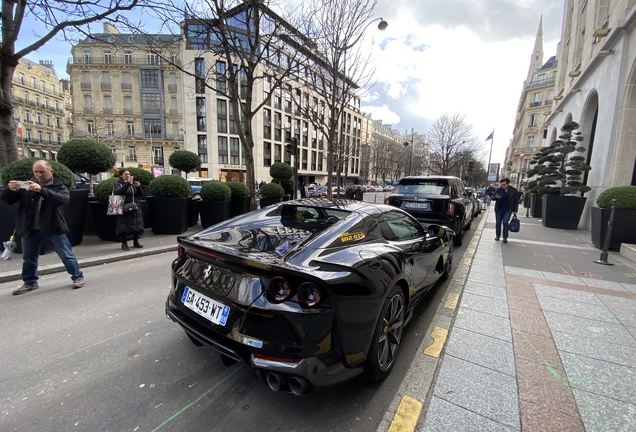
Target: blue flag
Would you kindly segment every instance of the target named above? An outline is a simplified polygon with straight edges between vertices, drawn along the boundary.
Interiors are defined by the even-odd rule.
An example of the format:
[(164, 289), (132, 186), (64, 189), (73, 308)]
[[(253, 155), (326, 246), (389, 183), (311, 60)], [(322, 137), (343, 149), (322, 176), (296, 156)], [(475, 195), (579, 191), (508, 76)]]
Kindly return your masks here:
[(492, 140), (494, 135), (494, 130), (486, 139), (486, 141), (491, 140)]

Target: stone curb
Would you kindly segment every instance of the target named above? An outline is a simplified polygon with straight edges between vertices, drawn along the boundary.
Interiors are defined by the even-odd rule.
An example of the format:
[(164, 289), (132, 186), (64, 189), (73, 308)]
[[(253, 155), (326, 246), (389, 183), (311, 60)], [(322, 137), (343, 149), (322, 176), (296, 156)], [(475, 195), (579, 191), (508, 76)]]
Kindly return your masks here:
[[(443, 354), (436, 358), (423, 354), (424, 349), (433, 343), (432, 331), (436, 326), (448, 329), (448, 336), (441, 353), (443, 353), (455, 320), (456, 311), (461, 301), (461, 295), (465, 286), (470, 265), (464, 263), (465, 259), (473, 257), (476, 246), (469, 244), (461, 259), (455, 258), (456, 268), (448, 287), (444, 300), (452, 293), (459, 294), (459, 299), (454, 310), (444, 309), (444, 301), (441, 302), (431, 323), (424, 336), (416, 354), (391, 404), (385, 413), (381, 422), (378, 427), (376, 432), (388, 432), (404, 396), (409, 396), (422, 403), (422, 407), (417, 424), (421, 428), (430, 402), (436, 376), (443, 358)], [(480, 214), (481, 219), (474, 235), (471, 243), (481, 238), (486, 223), (488, 208)]]
[[(90, 267), (113, 262), (121, 261), (168, 252), (177, 250), (177, 244), (169, 245), (131, 251), (124, 253), (110, 254), (98, 257), (88, 258), (78, 260), (80, 268)], [(38, 272), (39, 276), (67, 271), (61, 261), (60, 263), (39, 267)], [(21, 270), (0, 273), (0, 283), (18, 280), (21, 280)]]

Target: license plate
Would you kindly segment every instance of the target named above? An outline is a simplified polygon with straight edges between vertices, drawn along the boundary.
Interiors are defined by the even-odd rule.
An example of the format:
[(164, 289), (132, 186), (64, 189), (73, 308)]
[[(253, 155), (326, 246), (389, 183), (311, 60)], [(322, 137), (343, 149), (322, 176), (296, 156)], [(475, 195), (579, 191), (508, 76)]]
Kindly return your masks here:
[(403, 204), (403, 208), (419, 209), (424, 210), (430, 210), (430, 203), (426, 202), (406, 202)]
[(201, 316), (218, 325), (225, 326), (230, 311), (230, 307), (225, 305), (197, 292), (189, 287), (186, 286), (181, 300), (184, 305)]

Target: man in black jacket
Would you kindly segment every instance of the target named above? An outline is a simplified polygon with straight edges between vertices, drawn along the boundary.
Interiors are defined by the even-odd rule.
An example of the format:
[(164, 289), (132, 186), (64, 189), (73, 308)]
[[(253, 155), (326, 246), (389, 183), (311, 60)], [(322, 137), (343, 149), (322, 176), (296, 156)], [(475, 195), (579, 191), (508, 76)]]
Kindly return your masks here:
[(507, 243), (508, 233), (508, 226), (511, 215), (512, 212), (515, 216), (518, 210), (519, 199), (518, 191), (513, 187), (509, 185), (509, 178), (502, 178), (500, 181), (500, 186), (494, 193), (493, 198), (496, 202), (495, 206), (496, 222), (496, 236), (495, 241), (499, 241), (501, 234), (501, 226), (503, 223), (503, 243)]
[(73, 289), (84, 287), (84, 278), (67, 236), (67, 225), (61, 210), (61, 206), (69, 201), (69, 190), (59, 179), (53, 176), (54, 170), (46, 160), (39, 160), (34, 163), (33, 168), (34, 177), (29, 182), (10, 181), (3, 191), (1, 198), (7, 204), (19, 203), (16, 226), (16, 234), (21, 236), (23, 255), (22, 277), (24, 284), (12, 293), (19, 295), (39, 288), (37, 271), (40, 246), (43, 241), (48, 240), (64, 264), (73, 281)]

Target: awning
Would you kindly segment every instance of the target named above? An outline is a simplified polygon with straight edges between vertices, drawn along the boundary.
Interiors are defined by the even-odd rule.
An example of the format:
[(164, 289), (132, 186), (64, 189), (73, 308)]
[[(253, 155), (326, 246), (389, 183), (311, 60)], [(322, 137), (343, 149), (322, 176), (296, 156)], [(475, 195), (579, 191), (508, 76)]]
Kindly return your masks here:
[(20, 147), (16, 148), (20, 151), (24, 150)]
[(37, 149), (30, 149), (30, 151), (35, 152), (37, 152)]
[(47, 150), (41, 150), (42, 152), (47, 154), (50, 152)]
[(57, 151), (51, 151), (51, 153), (56, 154), (57, 154)]

